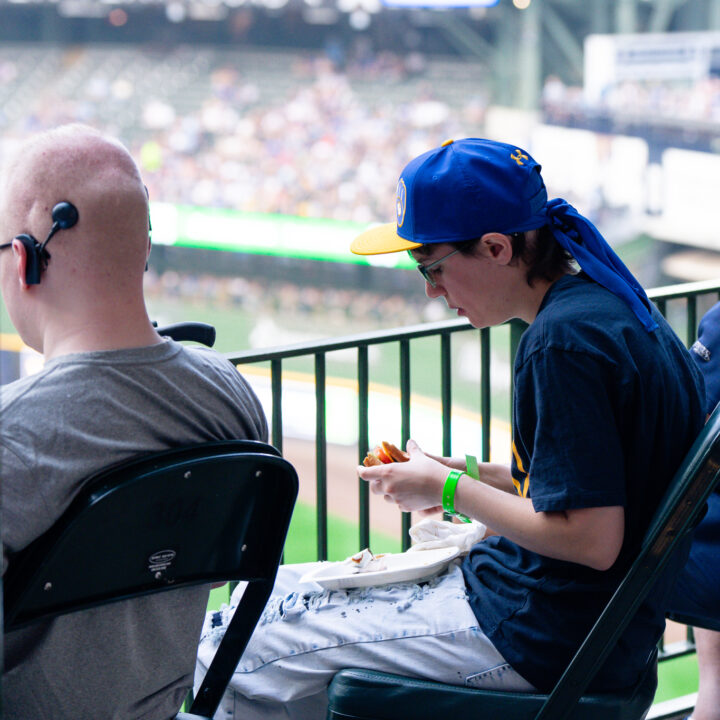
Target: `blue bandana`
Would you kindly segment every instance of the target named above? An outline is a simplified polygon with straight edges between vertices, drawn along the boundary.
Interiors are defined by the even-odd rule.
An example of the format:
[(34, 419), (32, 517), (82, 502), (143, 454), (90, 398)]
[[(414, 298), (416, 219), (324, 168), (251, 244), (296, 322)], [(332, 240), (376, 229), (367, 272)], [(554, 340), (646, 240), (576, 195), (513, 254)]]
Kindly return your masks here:
[(560, 197), (546, 203), (545, 211), (554, 237), (558, 243), (574, 257), (580, 267), (587, 275), (626, 302), (641, 322), (647, 331), (654, 331), (658, 326), (651, 314), (651, 304), (644, 290), (597, 229), (593, 223), (579, 213), (576, 209)]

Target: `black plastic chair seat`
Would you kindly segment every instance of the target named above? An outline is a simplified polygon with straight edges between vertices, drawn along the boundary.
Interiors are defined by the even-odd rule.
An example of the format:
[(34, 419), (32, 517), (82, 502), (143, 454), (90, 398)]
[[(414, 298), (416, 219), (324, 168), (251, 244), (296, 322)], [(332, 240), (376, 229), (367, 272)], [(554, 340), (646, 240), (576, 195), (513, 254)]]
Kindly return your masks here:
[[(328, 690), (331, 706), (327, 716), (328, 720), (395, 720), (400, 717), (415, 720), (436, 720), (453, 718), (493, 720), (531, 720), (536, 717), (546, 700), (548, 695), (512, 692), (489, 691), (410, 678), (364, 669), (345, 669), (336, 674)], [(584, 695), (569, 716), (569, 720), (636, 720), (644, 715), (652, 703), (657, 684), (657, 660), (649, 665), (641, 682), (624, 692)]]

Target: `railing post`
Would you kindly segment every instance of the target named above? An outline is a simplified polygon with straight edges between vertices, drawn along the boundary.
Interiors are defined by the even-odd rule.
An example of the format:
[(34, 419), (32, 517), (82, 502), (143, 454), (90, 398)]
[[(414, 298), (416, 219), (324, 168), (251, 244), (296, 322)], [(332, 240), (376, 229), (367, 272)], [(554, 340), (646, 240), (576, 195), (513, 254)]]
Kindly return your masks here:
[[(400, 384), (401, 406), (401, 437), (402, 447), (404, 448), (410, 436), (410, 399), (411, 393), (410, 370), (410, 342), (407, 338), (400, 341)], [(403, 551), (407, 550), (410, 546), (409, 530), (411, 523), (411, 518), (410, 513), (404, 512), (401, 515), (401, 547)]]
[[(276, 358), (271, 361), (271, 384), (272, 406), (272, 434), (271, 443), (282, 455), (283, 451), (282, 408), (282, 358)], [(281, 556), (281, 563), (284, 563), (284, 551)], [(232, 586), (233, 591), (237, 583)]]
[[(448, 457), (452, 455), (451, 419), (452, 393), (452, 368), (451, 345), (451, 337), (449, 333), (442, 333), (440, 337), (441, 343), (441, 404), (442, 426), (442, 452), (443, 456)], [(451, 516), (447, 513), (443, 513), (444, 520), (450, 520)]]
[(520, 320), (515, 319), (510, 322), (510, 386), (511, 390), (510, 394), (512, 403), (512, 397), (514, 397), (514, 363), (521, 337), (527, 327), (528, 327), (526, 323)]
[(283, 449), (282, 412), (282, 359), (276, 358), (271, 361), (271, 381), (272, 403), (272, 444), (282, 455)]
[[(358, 350), (358, 465), (362, 463), (369, 446), (368, 410), (369, 402), (369, 376), (368, 345), (359, 345)], [(369, 498), (369, 490), (368, 483), (358, 478), (359, 510), (359, 549), (370, 547)]]
[(697, 296), (692, 295), (687, 298), (687, 345), (689, 348), (695, 341), (697, 334)]
[(449, 457), (452, 453), (451, 423), (452, 401), (452, 367), (451, 344), (451, 337), (450, 333), (442, 333), (440, 337), (441, 343), (441, 404), (442, 426), (442, 456)]
[(316, 422), (316, 485), (317, 529), (317, 560), (327, 560), (327, 461), (326, 452), (327, 448), (326, 425), (326, 358), (325, 353), (315, 353)]
[(481, 396), (480, 400), (481, 406), (480, 410), (481, 418), (481, 460), (484, 462), (490, 462), (491, 442), (491, 393), (490, 370), (491, 357), (490, 334), (490, 328), (482, 328), (480, 332), (481, 379)]

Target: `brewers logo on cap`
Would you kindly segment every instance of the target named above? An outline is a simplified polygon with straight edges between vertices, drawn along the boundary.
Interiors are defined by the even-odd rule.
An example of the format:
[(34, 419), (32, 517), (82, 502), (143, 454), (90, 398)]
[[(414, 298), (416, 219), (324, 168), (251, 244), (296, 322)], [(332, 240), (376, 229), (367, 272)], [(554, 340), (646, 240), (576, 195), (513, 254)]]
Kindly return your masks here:
[(396, 202), (397, 224), (397, 228), (402, 227), (405, 218), (407, 195), (406, 187), (403, 179), (401, 178), (398, 183), (397, 189)]

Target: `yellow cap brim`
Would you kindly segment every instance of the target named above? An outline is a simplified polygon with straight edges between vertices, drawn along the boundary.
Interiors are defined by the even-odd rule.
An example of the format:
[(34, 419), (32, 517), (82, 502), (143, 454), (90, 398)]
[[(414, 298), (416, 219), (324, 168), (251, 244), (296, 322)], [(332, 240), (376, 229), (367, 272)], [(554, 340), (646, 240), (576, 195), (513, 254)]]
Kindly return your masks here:
[(355, 238), (351, 244), (350, 250), (354, 253), (360, 255), (372, 255), (390, 253), (411, 250), (421, 246), (421, 244), (409, 241), (402, 238), (397, 234), (397, 227), (395, 223), (391, 223), (383, 225), (377, 226), (366, 231)]

